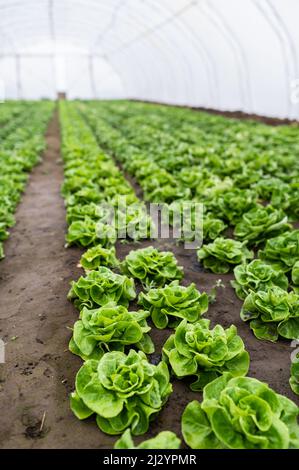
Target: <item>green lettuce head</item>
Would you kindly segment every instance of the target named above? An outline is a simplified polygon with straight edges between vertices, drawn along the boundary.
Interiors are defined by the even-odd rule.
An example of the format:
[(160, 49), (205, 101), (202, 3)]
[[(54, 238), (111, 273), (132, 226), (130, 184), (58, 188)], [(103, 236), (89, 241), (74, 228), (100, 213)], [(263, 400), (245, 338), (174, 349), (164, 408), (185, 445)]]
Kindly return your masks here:
[(158, 329), (177, 326), (180, 320), (185, 318), (190, 322), (194, 322), (198, 320), (202, 314), (206, 312), (208, 308), (208, 297), (206, 293), (201, 294), (193, 283), (186, 287), (178, 285), (178, 281), (174, 281), (163, 288), (149, 290), (146, 294), (142, 292), (139, 294), (138, 303), (143, 306), (146, 310), (149, 310), (154, 324)]
[(227, 227), (227, 225), (222, 221), (224, 220), (214, 217), (212, 213), (208, 213), (203, 215), (203, 239), (208, 241), (213, 240), (215, 240)]
[(229, 272), (233, 266), (246, 262), (247, 259), (253, 259), (253, 252), (246, 247), (246, 242), (242, 243), (236, 240), (220, 237), (215, 239), (212, 243), (205, 245), (197, 251), (198, 260), (203, 262), (204, 268), (208, 269), (215, 273), (221, 274)]
[(250, 377), (239, 377), (233, 378), (230, 373), (226, 373), (204, 387), (203, 402), (194, 401), (190, 402), (185, 409), (182, 418), (182, 433), (187, 444), (193, 449), (280, 449), (299, 448), (299, 427), (297, 423), (297, 418), (299, 410), (295, 403), (271, 389), (267, 384)]
[(176, 279), (180, 280), (183, 276), (183, 268), (177, 265), (177, 261), (172, 252), (159, 251), (151, 246), (146, 248), (131, 251), (122, 263), (122, 271), (126, 274), (140, 281), (145, 288), (162, 286)]
[(169, 374), (167, 366), (164, 362), (154, 365), (149, 363), (144, 353), (131, 350), (128, 355), (117, 351), (106, 353), (99, 361), (93, 360), (87, 360), (76, 375), (76, 389), (71, 396), (71, 409), (79, 419), (84, 419), (95, 413), (98, 426), (103, 432), (113, 435), (121, 434), (127, 429), (131, 429), (133, 435), (140, 435), (146, 433), (149, 427), (149, 421), (154, 418), (162, 408), (172, 391), (172, 387), (169, 381)]
[(289, 230), (291, 227), (288, 223), (288, 219), (282, 210), (276, 209), (269, 205), (265, 206), (259, 205), (243, 215), (242, 218), (235, 228), (234, 234), (236, 238), (242, 241), (246, 240), (250, 243), (256, 245), (269, 238)]
[(130, 430), (128, 428), (124, 433), (118, 441), (114, 444), (114, 449), (179, 449), (181, 444), (181, 440), (176, 436), (176, 434), (170, 431), (163, 431), (161, 432), (153, 438), (146, 440), (142, 442), (136, 446), (133, 441)]
[(299, 339), (299, 296), (292, 292), (288, 292), (277, 286), (272, 286), (264, 291), (252, 292), (246, 297), (240, 314), (242, 321), (250, 321), (250, 327), (253, 331), (255, 336), (259, 339), (268, 340), (274, 342), (281, 336), (287, 339)]
[(209, 328), (210, 324), (210, 320), (202, 319), (192, 325), (184, 319), (176, 329), (175, 333), (168, 338), (163, 348), (163, 353), (166, 359), (169, 363), (175, 375), (179, 378), (193, 376), (197, 379), (190, 386), (191, 390), (198, 391), (202, 390), (205, 385), (225, 372), (230, 372), (234, 376), (241, 376), (247, 374), (249, 366), (249, 355), (245, 350), (243, 341), (237, 334), (237, 329), (233, 324), (226, 330), (221, 325), (217, 325), (212, 329)]
[(100, 359), (105, 352), (114, 350), (123, 351), (126, 345), (134, 345), (148, 354), (154, 352), (154, 346), (148, 334), (151, 328), (148, 325), (146, 319), (150, 315), (148, 311), (129, 312), (126, 307), (112, 303), (94, 310), (90, 310), (84, 307), (80, 314), (80, 319), (74, 324), (73, 333), (69, 346), (70, 351), (80, 356), (83, 360), (92, 359)]
[(221, 215), (223, 219), (233, 225), (234, 225), (241, 219), (243, 214), (247, 212), (255, 206), (256, 195), (254, 191), (246, 189), (233, 188), (233, 189), (220, 193), (213, 202), (213, 207), (214, 211)]
[(81, 276), (76, 282), (72, 281), (70, 290), (68, 294), (68, 299), (73, 300), (77, 308), (81, 310), (84, 306), (90, 308), (90, 309), (105, 305), (112, 302), (128, 307), (129, 301), (133, 300), (136, 296), (134, 280), (127, 277), (127, 276), (116, 274), (106, 267), (100, 267), (98, 270), (89, 272), (85, 277)]
[(259, 259), (255, 259), (248, 264), (243, 264), (235, 267), (234, 272), (235, 280), (230, 283), (235, 289), (237, 295), (240, 299), (244, 300), (251, 291), (255, 292), (259, 290), (264, 290), (269, 287), (275, 285), (280, 287), (286, 291), (288, 288), (288, 279), (281, 270), (277, 269), (273, 266)]
[(291, 369), (291, 374), (289, 382), (292, 390), (295, 394), (299, 395), (299, 355), (297, 352), (296, 361), (292, 362)]

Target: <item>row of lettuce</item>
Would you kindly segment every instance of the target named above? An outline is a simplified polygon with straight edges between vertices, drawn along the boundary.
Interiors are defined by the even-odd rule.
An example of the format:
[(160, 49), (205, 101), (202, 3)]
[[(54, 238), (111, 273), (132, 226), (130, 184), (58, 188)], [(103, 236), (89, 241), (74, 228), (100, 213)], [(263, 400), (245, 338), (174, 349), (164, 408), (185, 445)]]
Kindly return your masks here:
[(0, 134), (0, 157), (1, 163), (0, 186), (0, 259), (4, 257), (3, 241), (9, 236), (8, 229), (15, 224), (14, 213), (28, 179), (28, 175), (32, 168), (39, 160), (41, 154), (45, 147), (45, 139), (44, 134), (53, 111), (54, 103), (46, 102), (8, 102), (1, 105)]
[[(277, 393), (266, 384), (247, 376), (250, 357), (234, 325), (224, 329), (220, 324), (211, 328), (209, 319), (202, 317), (208, 310), (209, 299), (206, 293), (198, 291), (194, 284), (184, 286), (180, 284), (184, 274), (173, 254), (149, 247), (131, 251), (122, 262), (117, 258), (115, 248), (116, 237), (111, 235), (111, 225), (105, 210), (105, 205), (118, 205), (120, 196), (125, 197), (128, 204), (134, 206), (130, 215), (121, 218), (125, 228), (137, 218), (150, 223), (145, 209), (107, 151), (102, 150), (97, 141), (108, 137), (101, 120), (91, 113), (92, 118), (82, 113), (82, 107), (71, 103), (60, 103), (60, 113), (65, 180), (62, 190), (67, 209), (68, 230), (67, 242), (88, 248), (79, 261), (86, 274), (73, 282), (68, 296), (78, 310), (80, 318), (75, 322), (69, 349), (84, 361), (76, 376), (75, 389), (71, 396), (71, 409), (81, 421), (95, 414), (97, 424), (102, 431), (111, 435), (123, 434), (115, 444), (115, 448), (179, 448), (182, 442), (172, 431), (163, 431), (155, 437), (136, 446), (131, 435), (142, 435), (148, 431), (150, 423), (163, 408), (172, 392), (171, 378), (188, 379), (192, 391), (203, 391), (202, 403), (195, 400), (188, 404), (182, 416), (182, 432), (185, 442), (192, 448), (299, 448), (298, 408), (291, 400)], [(173, 332), (164, 344), (162, 359), (158, 364), (151, 363), (147, 355), (154, 353), (155, 346), (150, 336), (151, 324), (160, 329), (173, 328)], [(240, 295), (250, 292), (251, 277), (244, 285), (241, 273), (237, 288)], [(131, 302), (138, 306), (135, 312), (131, 310)], [(273, 283), (278, 288), (284, 289), (287, 281), (281, 287)]]

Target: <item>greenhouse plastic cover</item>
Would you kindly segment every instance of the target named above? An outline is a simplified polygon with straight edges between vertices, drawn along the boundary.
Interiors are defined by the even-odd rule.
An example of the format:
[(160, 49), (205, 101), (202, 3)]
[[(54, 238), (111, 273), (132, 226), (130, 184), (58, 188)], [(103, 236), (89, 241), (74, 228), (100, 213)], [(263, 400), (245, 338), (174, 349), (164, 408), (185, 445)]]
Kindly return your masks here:
[(55, 98), (58, 91), (67, 93), (68, 98), (132, 98), (226, 110), (237, 110), (270, 116), (298, 118), (299, 74), (298, 54), (299, 50), (299, 0), (53, 0), (0, 0), (0, 79), (6, 98), (36, 99), (46, 97)]

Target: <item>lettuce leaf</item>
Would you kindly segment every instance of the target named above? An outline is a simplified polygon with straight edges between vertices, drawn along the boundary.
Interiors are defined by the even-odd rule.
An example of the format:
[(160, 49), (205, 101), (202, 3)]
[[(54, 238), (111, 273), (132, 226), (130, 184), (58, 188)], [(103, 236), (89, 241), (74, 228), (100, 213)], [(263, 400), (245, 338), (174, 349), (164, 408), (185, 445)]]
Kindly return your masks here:
[(288, 287), (288, 279), (282, 271), (271, 265), (259, 259), (255, 259), (248, 264), (242, 264), (234, 268), (234, 272), (235, 280), (231, 281), (231, 284), (234, 288), (238, 297), (243, 300), (244, 300), (251, 291), (255, 292), (260, 290), (264, 290), (270, 286), (276, 285), (287, 291)]

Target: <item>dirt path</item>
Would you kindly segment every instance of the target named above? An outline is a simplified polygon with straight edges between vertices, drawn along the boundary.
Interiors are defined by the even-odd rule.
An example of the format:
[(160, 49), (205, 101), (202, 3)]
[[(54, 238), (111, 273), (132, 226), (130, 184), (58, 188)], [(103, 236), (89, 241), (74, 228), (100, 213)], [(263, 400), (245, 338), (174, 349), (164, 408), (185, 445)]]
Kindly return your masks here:
[[(68, 394), (73, 388), (75, 375), (82, 361), (66, 350), (71, 333), (67, 328), (72, 326), (78, 314), (66, 297), (71, 279), (76, 279), (81, 273), (77, 266), (81, 250), (74, 248), (64, 249), (64, 237), (66, 228), (64, 203), (60, 195), (60, 186), (63, 180), (63, 171), (59, 151), (60, 145), (58, 119), (56, 113), (47, 132), (48, 148), (44, 155), (43, 162), (33, 171), (25, 194), (16, 214), (17, 223), (5, 245), (6, 258), (0, 263), (0, 336), (6, 343), (6, 363), (0, 366), (0, 448), (112, 448), (115, 439), (100, 432), (92, 418), (82, 423), (74, 417), (69, 408)], [(291, 348), (288, 342), (271, 343), (261, 342), (254, 338), (248, 326), (241, 321), (239, 315), (241, 303), (236, 297), (229, 283), (232, 275), (222, 276), (226, 287), (218, 292), (217, 301), (211, 306), (207, 315), (213, 324), (220, 323), (225, 327), (235, 322), (251, 356), (250, 375), (266, 381), (278, 391), (298, 402), (298, 398), (291, 392), (288, 384)], [(180, 417), (186, 403), (202, 395), (190, 391), (183, 381), (174, 381), (174, 392), (165, 408), (151, 426), (150, 431), (144, 438), (166, 429), (180, 433)], [(153, 243), (163, 249), (172, 249), (185, 271), (184, 285), (194, 281), (200, 290), (209, 290), (220, 276), (203, 272), (197, 261), (195, 252), (162, 240)], [(153, 330), (152, 337), (157, 347), (155, 359), (159, 356), (161, 346), (171, 331), (167, 330)], [(145, 241), (141, 244), (117, 244), (117, 253), (121, 259), (132, 249), (151, 244)]]

